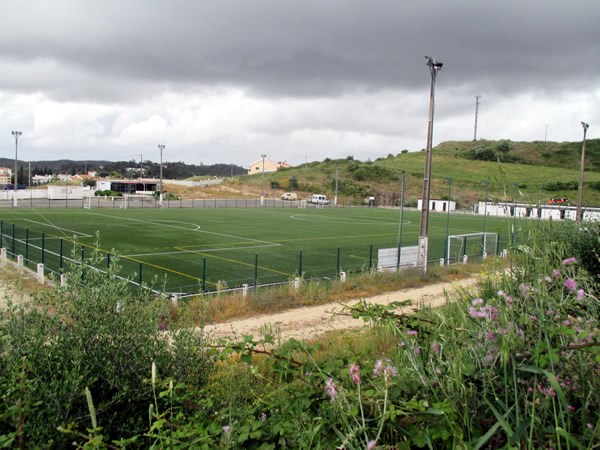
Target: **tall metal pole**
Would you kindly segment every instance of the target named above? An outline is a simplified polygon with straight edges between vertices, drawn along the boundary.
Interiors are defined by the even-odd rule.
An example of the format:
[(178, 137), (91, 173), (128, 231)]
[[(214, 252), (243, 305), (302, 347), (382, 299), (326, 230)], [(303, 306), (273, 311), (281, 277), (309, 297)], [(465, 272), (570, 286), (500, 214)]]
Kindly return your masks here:
[(475, 96), (476, 101), (475, 110), (475, 117), (474, 132), (474, 136), (473, 141), (476, 141), (477, 139), (477, 129), (478, 117), (479, 99), (482, 97), (479, 94)]
[(160, 144), (159, 143), (158, 147), (160, 151), (160, 177), (159, 198), (159, 202), (162, 206), (163, 196), (163, 151), (166, 145)]
[(265, 154), (261, 154), (262, 162), (262, 180), (261, 185), (262, 183), (262, 191), (261, 196), (264, 196), (265, 192), (264, 184), (265, 174), (265, 158), (268, 156)]
[(397, 243), (398, 252), (397, 261), (397, 268), (400, 269), (401, 259), (402, 242), (403, 232), (403, 212), (404, 206), (405, 184), (405, 174), (403, 171), (401, 178), (401, 182), (402, 190), (401, 188), (400, 207), (400, 212), (399, 227)]
[(578, 190), (578, 197), (576, 213), (576, 221), (582, 221), (582, 214), (581, 212), (583, 197), (584, 169), (585, 161), (586, 135), (589, 124), (581, 122), (583, 129), (583, 138), (581, 158), (580, 167), (580, 174)]
[(485, 185), (485, 198), (484, 213), (483, 226), (482, 249), (482, 257), (483, 255), (484, 257), (487, 252), (486, 226), (487, 210), (488, 197), (489, 181), (485, 180), (481, 182)]
[(14, 183), (13, 187), (14, 187), (13, 205), (17, 207), (17, 190), (18, 176), (17, 172), (18, 168), (17, 169), (18, 155), (18, 142), (19, 138), (22, 134), (22, 131), (12, 131), (13, 136), (14, 134), (15, 140), (15, 154), (14, 175), (13, 179)]
[(452, 178), (447, 178), (447, 180), (449, 188), (448, 197), (447, 211), (446, 232), (445, 247), (446, 251), (445, 254), (446, 258), (446, 262), (445, 265), (449, 265), (450, 264), (449, 253), (449, 245), (448, 241), (449, 237), (449, 232), (450, 210), (450, 206), (452, 187)]
[(545, 135), (544, 140), (546, 143), (547, 139), (547, 135), (549, 124), (545, 124)]
[(427, 64), (429, 66), (431, 75), (430, 101), (427, 139), (426, 160), (424, 178), (424, 183), (421, 216), (419, 247), (419, 262), (425, 273), (427, 269), (428, 245), (428, 225), (431, 176), (432, 144), (434, 108), (435, 88), (435, 82), (437, 73), (442, 67), (442, 62), (426, 56)]
[(335, 188), (334, 205), (337, 206), (338, 198), (338, 164), (336, 161), (335, 183)]

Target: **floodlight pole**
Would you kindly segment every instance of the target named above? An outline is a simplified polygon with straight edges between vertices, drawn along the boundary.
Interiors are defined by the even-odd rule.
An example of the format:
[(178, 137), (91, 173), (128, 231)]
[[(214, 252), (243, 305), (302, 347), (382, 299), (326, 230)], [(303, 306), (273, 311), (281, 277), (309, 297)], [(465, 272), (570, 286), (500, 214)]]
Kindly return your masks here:
[(447, 178), (448, 185), (449, 189), (448, 193), (447, 214), (446, 227), (445, 252), (446, 260), (445, 264), (447, 267), (450, 263), (449, 252), (449, 233), (450, 211), (450, 206), (452, 187), (452, 178)]
[(265, 154), (261, 154), (262, 162), (262, 181), (261, 183), (262, 187), (262, 191), (261, 196), (264, 196), (265, 192), (264, 182), (265, 176), (265, 158), (268, 156)]
[(424, 183), (422, 204), (421, 213), (420, 236), (419, 241), (419, 261), (425, 273), (427, 269), (428, 247), (428, 226), (431, 174), (432, 146), (434, 108), (435, 88), (435, 82), (437, 73), (442, 67), (442, 62), (430, 57), (426, 56), (427, 64), (429, 66), (431, 75), (430, 101), (427, 140), (426, 158), (424, 178)]
[(587, 130), (590, 125), (582, 121), (581, 124), (583, 128), (583, 138), (581, 158), (580, 167), (580, 174), (578, 190), (578, 197), (576, 213), (576, 221), (582, 221), (582, 210), (583, 192), (584, 174), (585, 158), (586, 138)]
[(162, 207), (163, 195), (163, 151), (166, 145), (160, 144), (158, 146), (160, 153), (160, 177), (159, 198), (159, 202)]
[(487, 252), (486, 226), (487, 210), (488, 196), (489, 184), (489, 180), (485, 180), (481, 183), (485, 185), (485, 196), (484, 213), (483, 226), (482, 249), (482, 256), (484, 256)]
[(15, 162), (14, 166), (15, 166), (13, 181), (14, 181), (14, 188), (13, 205), (17, 207), (17, 188), (18, 176), (17, 172), (18, 154), (18, 142), (19, 138), (22, 134), (22, 131), (12, 131), (12, 135), (14, 135), (15, 139)]

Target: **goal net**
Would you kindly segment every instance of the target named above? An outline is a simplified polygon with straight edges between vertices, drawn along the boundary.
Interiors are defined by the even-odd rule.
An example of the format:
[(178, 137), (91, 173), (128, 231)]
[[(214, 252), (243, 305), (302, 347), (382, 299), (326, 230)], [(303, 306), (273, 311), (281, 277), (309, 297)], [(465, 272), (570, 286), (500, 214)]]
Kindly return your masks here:
[(84, 209), (91, 209), (91, 197), (84, 197), (84, 201), (83, 206)]
[(446, 259), (447, 258), (448, 264), (462, 262), (465, 255), (470, 258), (479, 256), (496, 254), (498, 249), (498, 233), (479, 232), (475, 233), (451, 235), (448, 238)]
[(307, 201), (305, 200), (300, 200), (299, 204), (298, 205), (299, 208), (306, 209), (307, 207)]

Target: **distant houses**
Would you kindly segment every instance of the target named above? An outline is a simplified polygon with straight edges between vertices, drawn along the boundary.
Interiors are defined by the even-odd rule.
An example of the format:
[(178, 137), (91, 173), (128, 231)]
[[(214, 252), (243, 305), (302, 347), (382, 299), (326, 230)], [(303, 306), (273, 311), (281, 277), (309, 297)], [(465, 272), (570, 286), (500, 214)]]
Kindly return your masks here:
[(253, 162), (249, 164), (248, 175), (266, 172), (275, 172), (280, 168), (284, 168), (291, 167), (291, 165), (285, 161), (276, 162), (270, 159), (265, 157)]

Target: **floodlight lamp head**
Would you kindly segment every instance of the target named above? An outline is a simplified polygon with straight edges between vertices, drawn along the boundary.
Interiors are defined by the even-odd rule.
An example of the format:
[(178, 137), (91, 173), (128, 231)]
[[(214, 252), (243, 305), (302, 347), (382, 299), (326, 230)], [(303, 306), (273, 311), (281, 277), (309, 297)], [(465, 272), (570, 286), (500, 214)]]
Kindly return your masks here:
[(585, 123), (586, 122), (581, 121), (582, 127), (585, 129), (583, 130), (587, 130), (589, 128), (589, 124)]
[(428, 56), (425, 56), (425, 57), (427, 61), (427, 65), (429, 66), (436, 71), (441, 69), (443, 65), (442, 61), (436, 59)]

